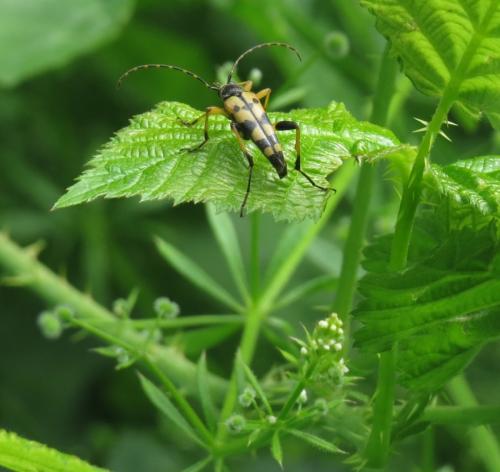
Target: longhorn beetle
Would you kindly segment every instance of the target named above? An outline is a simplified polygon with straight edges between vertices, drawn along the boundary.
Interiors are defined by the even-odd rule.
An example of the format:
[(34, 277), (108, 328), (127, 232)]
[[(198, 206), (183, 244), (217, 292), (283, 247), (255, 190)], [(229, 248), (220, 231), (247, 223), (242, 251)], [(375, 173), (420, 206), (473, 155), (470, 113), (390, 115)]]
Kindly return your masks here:
[(201, 82), (210, 89), (217, 91), (223, 103), (223, 108), (214, 106), (207, 107), (205, 113), (191, 121), (185, 121), (178, 118), (183, 125), (190, 127), (204, 119), (204, 140), (196, 146), (185, 150), (189, 152), (196, 152), (209, 141), (208, 128), (208, 120), (210, 115), (223, 115), (230, 119), (231, 130), (238, 142), (240, 148), (249, 164), (249, 171), (246, 192), (240, 208), (240, 216), (242, 216), (250, 193), (254, 163), (253, 157), (246, 148), (244, 140), (251, 140), (271, 163), (275, 169), (280, 179), (284, 178), (287, 174), (287, 166), (281, 146), (276, 135), (276, 131), (296, 130), (295, 143), (296, 157), (294, 169), (304, 176), (311, 185), (323, 191), (335, 190), (317, 185), (308, 174), (301, 169), (300, 127), (295, 121), (280, 121), (271, 126), (266, 110), (271, 92), (271, 88), (265, 88), (256, 93), (252, 92), (252, 81), (246, 81), (238, 83), (233, 82), (232, 78), (240, 61), (250, 53), (260, 48), (277, 46), (287, 48), (295, 53), (300, 61), (301, 57), (296, 48), (288, 44), (279, 42), (270, 42), (256, 45), (242, 53), (235, 61), (227, 78), (226, 84), (209, 83), (194, 73), (178, 66), (165, 64), (148, 64), (137, 66), (128, 70), (119, 78), (117, 86), (120, 87), (123, 80), (130, 74), (139, 70), (150, 68), (165, 68), (182, 72)]

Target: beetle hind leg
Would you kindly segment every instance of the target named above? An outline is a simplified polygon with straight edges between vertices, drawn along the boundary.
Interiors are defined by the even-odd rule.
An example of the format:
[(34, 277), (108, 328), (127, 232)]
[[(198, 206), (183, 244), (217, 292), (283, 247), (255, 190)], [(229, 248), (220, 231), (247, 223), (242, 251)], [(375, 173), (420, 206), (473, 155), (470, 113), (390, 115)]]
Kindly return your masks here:
[(295, 122), (291, 121), (280, 121), (275, 124), (275, 129), (278, 131), (295, 130), (296, 134), (295, 142), (296, 158), (295, 162), (294, 169), (304, 176), (309, 182), (313, 186), (323, 191), (330, 191), (328, 190), (337, 191), (330, 187), (324, 187), (317, 184), (306, 172), (302, 170), (301, 165), (301, 152), (300, 129), (299, 125)]

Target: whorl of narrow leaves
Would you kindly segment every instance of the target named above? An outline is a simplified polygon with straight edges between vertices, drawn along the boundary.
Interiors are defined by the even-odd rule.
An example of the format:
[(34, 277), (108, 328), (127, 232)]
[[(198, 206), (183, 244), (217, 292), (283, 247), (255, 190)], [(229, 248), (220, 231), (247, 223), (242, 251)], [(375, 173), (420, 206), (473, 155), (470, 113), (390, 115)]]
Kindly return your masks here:
[(368, 7), (377, 17), (377, 26), (381, 33), (390, 39), (394, 53), (402, 59), (404, 71), (422, 92), (434, 96), (441, 96), (446, 91), (464, 104), (491, 114), (490, 119), (500, 112), (500, 1), (493, 0), (362, 0), (362, 4)]
[[(174, 203), (212, 201), (218, 210), (239, 210), (247, 186), (248, 166), (230, 129), (228, 120), (222, 116), (209, 117), (209, 142), (197, 152), (191, 153), (182, 150), (198, 145), (203, 139), (203, 122), (190, 128), (179, 123), (178, 116), (189, 121), (203, 113), (181, 103), (163, 102), (151, 111), (133, 118), (129, 126), (119, 131), (89, 163), (90, 167), (56, 204), (56, 209), (92, 200), (101, 196), (109, 198), (139, 196), (143, 201), (170, 197)], [(391, 132), (371, 124), (355, 120), (341, 104), (332, 103), (327, 109), (304, 109), (283, 113), (269, 113), (271, 121), (294, 120), (301, 125), (302, 167), (319, 185), (328, 186), (326, 178), (342, 165), (344, 161), (354, 156), (361, 159), (374, 160), (381, 154), (384, 158), (403, 149)], [(319, 217), (328, 197), (335, 198), (334, 194), (324, 192), (314, 187), (301, 175), (293, 170), (295, 132), (281, 132), (279, 136), (289, 168), (288, 176), (280, 180), (272, 166), (252, 143), (246, 144), (254, 157), (255, 165), (251, 191), (247, 206), (247, 212), (257, 210), (272, 213), (276, 219), (296, 220)], [(353, 158), (347, 165), (355, 165)]]
[(4, 470), (2, 467), (15, 471), (53, 472), (61, 471), (84, 472), (105, 472), (106, 469), (95, 467), (75, 457), (63, 453), (36, 442), (22, 438), (13, 433), (4, 430), (0, 430), (0, 469)]

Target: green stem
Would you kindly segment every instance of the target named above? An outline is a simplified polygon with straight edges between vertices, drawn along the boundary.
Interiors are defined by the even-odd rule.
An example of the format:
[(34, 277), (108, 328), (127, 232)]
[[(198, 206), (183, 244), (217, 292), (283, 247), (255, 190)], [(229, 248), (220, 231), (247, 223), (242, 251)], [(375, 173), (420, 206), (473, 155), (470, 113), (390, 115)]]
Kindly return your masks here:
[[(370, 165), (363, 165), (361, 170), (358, 182), (355, 201), (353, 206), (354, 210), (348, 235), (344, 248), (342, 266), (335, 301), (332, 308), (337, 312), (343, 321), (346, 339), (349, 339), (349, 320), (348, 316), (352, 307), (357, 277), (358, 268), (369, 216), (369, 209), (372, 192), (374, 173), (374, 167)], [(387, 46), (382, 58), (370, 121), (383, 126), (386, 122), (397, 75), (397, 65), (394, 59), (389, 56), (389, 47)]]
[(297, 384), (289, 396), (278, 416), (278, 420), (284, 420), (288, 414), (295, 404), (301, 393), (305, 387), (309, 379), (312, 375), (316, 367), (316, 363), (310, 363), (305, 372), (301, 380)]
[[(496, 440), (495, 436), (489, 427), (485, 426), (479, 426), (470, 430), (469, 434), (473, 445), (473, 449), (483, 462), (486, 469), (491, 472), (498, 472), (500, 469), (500, 450)], [(465, 407), (477, 407), (477, 401), (466, 380), (463, 375), (459, 375), (450, 381), (447, 387), (448, 392), (456, 404)]]
[[(427, 421), (433, 424), (446, 425), (461, 425), (474, 426), (500, 423), (500, 405), (486, 406), (465, 406), (436, 406), (427, 408), (423, 414), (422, 421)], [(460, 392), (462, 388), (456, 380), (454, 386), (451, 382), (451, 387), (457, 390), (454, 395), (455, 400), (458, 404), (463, 395)]]
[[(28, 249), (22, 249), (13, 242), (4, 234), (0, 232), (0, 265), (15, 277), (23, 281), (34, 291), (50, 303), (66, 305), (72, 308), (82, 320), (92, 323), (108, 323), (116, 320), (114, 315), (88, 296), (81, 293), (47, 268), (36, 259), (36, 255)], [(181, 385), (189, 392), (196, 393), (196, 366), (178, 353), (175, 349), (152, 343), (149, 347), (149, 354), (163, 372), (177, 383)], [(144, 345), (144, 339), (132, 329), (121, 329), (119, 338), (138, 349), (142, 349)], [(226, 390), (227, 384), (223, 379), (211, 374), (207, 380), (215, 396), (220, 397)]]
[(260, 213), (255, 212), (251, 214), (251, 236), (250, 259), (250, 272), (251, 294), (254, 302), (257, 300), (259, 292), (260, 278)]

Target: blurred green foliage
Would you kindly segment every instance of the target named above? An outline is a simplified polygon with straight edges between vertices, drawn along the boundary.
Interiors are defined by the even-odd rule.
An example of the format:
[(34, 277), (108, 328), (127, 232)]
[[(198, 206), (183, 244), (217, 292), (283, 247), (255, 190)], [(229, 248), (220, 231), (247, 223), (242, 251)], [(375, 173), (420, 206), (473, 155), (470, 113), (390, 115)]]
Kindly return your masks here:
[[(262, 84), (274, 88), (271, 100), (283, 109), (299, 106), (325, 106), (332, 100), (343, 102), (358, 120), (368, 118), (377, 65), (385, 43), (369, 14), (352, 0), (146, 0), (134, 3), (128, 0), (81, 0), (73, 2), (0, 0), (0, 226), (23, 244), (42, 238), (47, 243), (40, 259), (105, 304), (128, 295), (132, 286), (140, 289), (136, 313), (150, 314), (155, 297), (165, 295), (178, 302), (183, 313), (217, 313), (221, 307), (198, 291), (194, 297), (192, 286), (159, 260), (151, 239), (155, 233), (182, 249), (226, 286), (230, 278), (220, 263), (221, 256), (209, 232), (203, 207), (189, 204), (176, 207), (165, 201), (139, 204), (138, 200), (98, 201), (85, 206), (50, 212), (50, 208), (94, 153), (118, 129), (126, 125), (130, 116), (143, 112), (162, 100), (176, 100), (200, 108), (216, 103), (217, 97), (184, 76), (157, 71), (135, 75), (119, 93), (115, 89), (116, 78), (130, 66), (150, 62), (170, 62), (193, 70), (209, 80), (216, 79), (218, 68), (248, 47), (262, 41), (287, 41), (299, 49), (305, 59), (301, 66), (281, 50), (261, 52), (241, 66), (240, 75), (244, 79), (254, 66), (262, 70)], [(132, 370), (115, 372), (112, 365), (86, 350), (94, 345), (90, 339), (76, 344), (67, 336), (50, 343), (41, 336), (35, 320), (46, 305), (29, 293), (0, 286), (0, 426), (119, 472), (178, 470), (192, 462), (193, 453), (184, 437), (158, 417), (142, 393)], [(433, 153), (435, 162), (446, 164), (462, 158), (498, 152), (500, 138), (468, 110), (456, 107), (451, 118), (462, 126), (447, 131), (454, 144), (439, 140)], [(353, 193), (349, 191), (335, 218), (313, 244), (295, 282), (303, 282), (319, 275), (336, 277), (351, 212)], [(398, 79), (396, 101), (405, 104), (390, 115), (390, 125), (402, 142), (416, 142), (414, 116), (428, 119), (434, 108), (434, 101), (414, 91), (403, 76)], [(450, 465), (457, 470), (479, 470), (480, 465), (462, 430), (456, 426), (438, 431), (435, 455), (436, 466)], [(375, 210), (368, 235), (392, 229), (398, 199), (382, 168), (378, 168), (372, 206)], [(475, 362), (470, 371), (478, 397), (484, 402), (495, 401), (499, 381), (489, 373), (499, 364), (498, 345), (489, 347)], [(287, 470), (332, 469), (329, 456), (315, 453), (301, 444), (287, 439)], [(319, 294), (306, 302), (299, 300), (283, 312), (288, 321), (312, 322), (321, 315), (309, 307), (331, 304), (329, 294)], [(261, 220), (263, 263), (271, 259), (278, 235), (287, 226), (265, 217)], [(211, 371), (228, 373), (236, 335), (213, 350)], [(409, 470), (419, 461), (420, 443), (414, 438), (393, 461), (391, 470)], [(270, 457), (263, 454), (256, 459), (236, 462), (237, 470), (279, 470)], [(279, 356), (271, 345), (262, 340), (254, 367), (258, 373)], [(237, 226), (247, 256), (249, 220), (242, 220)], [(373, 357), (358, 359), (368, 370), (374, 363)]]

